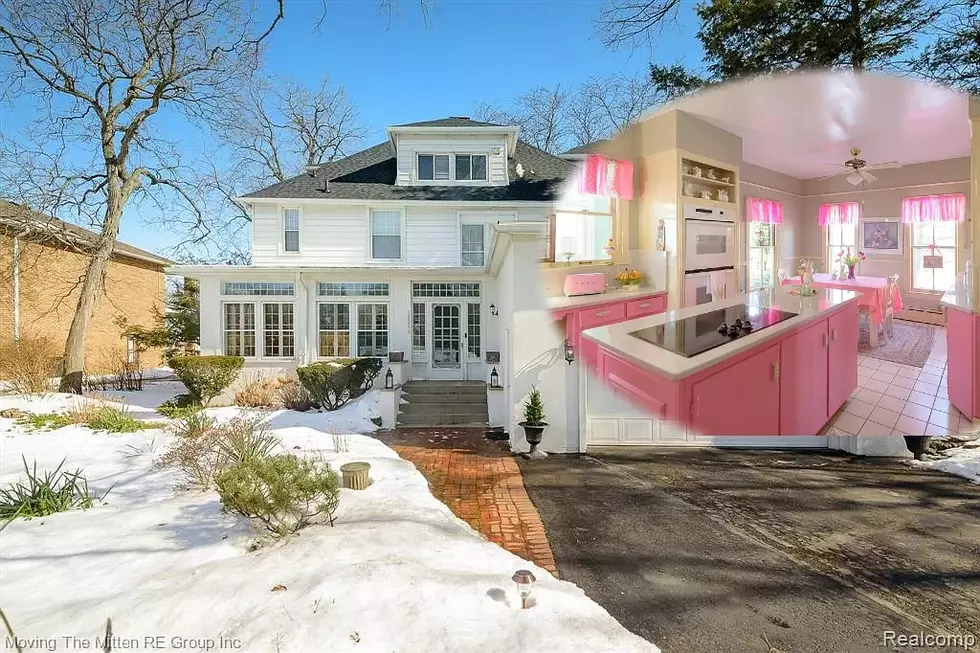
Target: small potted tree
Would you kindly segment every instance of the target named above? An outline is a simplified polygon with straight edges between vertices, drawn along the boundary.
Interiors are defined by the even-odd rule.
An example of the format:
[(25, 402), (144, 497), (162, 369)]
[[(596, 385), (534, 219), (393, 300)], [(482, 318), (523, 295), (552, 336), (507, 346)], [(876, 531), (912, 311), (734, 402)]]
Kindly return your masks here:
[(531, 458), (543, 455), (537, 451), (537, 446), (541, 443), (543, 430), (549, 425), (545, 422), (545, 415), (543, 405), (539, 391), (533, 385), (523, 406), (523, 421), (518, 424), (524, 429), (526, 439), (530, 447), (527, 457)]

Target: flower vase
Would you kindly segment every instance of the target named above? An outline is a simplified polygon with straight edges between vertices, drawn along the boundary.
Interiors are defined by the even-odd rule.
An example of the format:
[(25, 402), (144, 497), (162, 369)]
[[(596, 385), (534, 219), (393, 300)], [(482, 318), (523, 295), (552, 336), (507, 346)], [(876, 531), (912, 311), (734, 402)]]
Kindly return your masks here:
[(848, 265), (848, 279), (855, 279), (855, 265)]

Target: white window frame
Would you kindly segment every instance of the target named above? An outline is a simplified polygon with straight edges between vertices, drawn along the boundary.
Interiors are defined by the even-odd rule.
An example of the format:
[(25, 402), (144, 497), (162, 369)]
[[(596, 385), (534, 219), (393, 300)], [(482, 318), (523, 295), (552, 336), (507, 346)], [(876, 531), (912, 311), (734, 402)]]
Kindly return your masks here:
[[(772, 287), (778, 284), (778, 272), (779, 254), (777, 245), (779, 236), (779, 224), (747, 222), (746, 225), (747, 258), (746, 256), (747, 272), (747, 277), (746, 282), (750, 291)], [(751, 255), (753, 249), (758, 250), (762, 250), (767, 249), (763, 246), (754, 246), (752, 240), (752, 227), (757, 224), (766, 224), (770, 229), (771, 240), (770, 241), (772, 277), (768, 285), (761, 285), (754, 288), (751, 284), (752, 280)]]
[[(461, 152), (459, 153), (454, 153), (452, 157), (452, 173), (453, 181), (464, 182), (472, 182), (479, 183), (489, 181), (489, 154), (482, 152)], [(485, 162), (485, 168), (484, 166), (485, 176), (482, 178), (473, 178), (472, 157), (483, 157)], [(457, 175), (459, 157), (469, 157), (469, 177), (465, 179), (461, 179)]]
[[(356, 358), (369, 356), (360, 354), (358, 338), (359, 330), (359, 315), (361, 306), (384, 306), (386, 313), (386, 327), (384, 331), (387, 337), (387, 350), (391, 352), (391, 307), (389, 301), (378, 301), (383, 298), (366, 297), (344, 301), (345, 298), (337, 297), (322, 297), (317, 301), (316, 310), (316, 357), (321, 360), (328, 360), (338, 358)], [(325, 332), (320, 326), (320, 306), (325, 304), (332, 305), (346, 305), (348, 310), (348, 348), (347, 353), (324, 355), (321, 350), (321, 334)], [(342, 330), (336, 329), (329, 332), (341, 334)], [(383, 355), (372, 355), (369, 357), (386, 357), (387, 353)], [(371, 328), (372, 332), (378, 333), (382, 332)]]
[[(484, 339), (485, 333), (484, 326), (483, 307), (482, 298), (476, 301), (466, 302), (463, 305), (465, 313), (465, 357), (468, 362), (479, 362), (482, 358), (484, 347)], [(475, 315), (477, 319), (475, 335), (478, 343), (478, 351), (474, 354), (472, 351), (473, 328), (471, 307), (476, 307), (476, 311)]]
[[(257, 306), (259, 302), (253, 301), (229, 300), (221, 302), (221, 349), (223, 354), (227, 356), (240, 356), (246, 359), (259, 359), (260, 345), (260, 324)], [(242, 317), (241, 322), (244, 326), (244, 306), (252, 306), (253, 325), (250, 331), (242, 327), (234, 330), (241, 335), (244, 343), (244, 335), (251, 332), (253, 336), (253, 353), (249, 355), (244, 354), (244, 344), (241, 353), (235, 352), (229, 352), (227, 338), (229, 331), (227, 320), (227, 309), (228, 305), (239, 305)]]
[[(352, 346), (355, 357), (386, 357), (391, 350), (391, 312), (389, 302), (368, 301), (356, 302), (354, 312)], [(359, 335), (362, 330), (360, 327), (360, 309), (366, 306), (383, 306), (385, 311), (385, 327), (383, 331), (374, 328), (373, 322), (371, 329), (364, 330), (375, 334), (376, 339), (378, 333), (384, 333), (386, 337), (386, 350), (384, 354), (375, 354), (365, 355), (360, 353), (359, 344)], [(374, 317), (374, 311), (371, 316)]]
[(129, 335), (131, 336), (127, 336), (126, 343), (127, 347), (126, 354), (126, 361), (128, 365), (135, 365), (139, 363), (139, 352), (135, 336)]
[[(915, 245), (915, 232), (916, 222), (908, 225), (909, 231), (907, 235), (909, 246), (909, 288), (911, 292), (923, 294), (942, 295), (950, 288), (935, 289), (935, 270), (931, 270), (932, 274), (933, 289), (916, 287), (915, 267), (917, 256), (917, 250), (923, 250), (924, 255), (931, 253), (928, 245)], [(944, 269), (952, 264), (955, 277), (958, 266), (958, 261), (961, 238), (960, 228), (961, 222), (942, 222), (943, 225), (952, 225), (953, 229), (954, 245), (951, 247), (947, 245), (935, 247), (936, 252), (942, 254)], [(932, 228), (933, 239), (930, 244), (935, 242), (935, 222), (925, 224), (930, 224)]]
[[(352, 338), (352, 310), (353, 302), (349, 301), (336, 301), (344, 299), (339, 297), (325, 297), (316, 303), (316, 332), (317, 336), (316, 345), (316, 354), (319, 359), (348, 358), (352, 356), (353, 343)], [(348, 322), (346, 331), (348, 338), (347, 353), (332, 353), (328, 355), (323, 355), (321, 337), (323, 333), (327, 332), (332, 333), (343, 333), (344, 329), (339, 329), (325, 330), (321, 328), (320, 317), (320, 307), (323, 305), (342, 305), (347, 307), (347, 320)]]
[[(830, 244), (832, 230), (836, 228), (848, 228), (852, 230), (854, 243), (851, 247), (851, 253), (856, 254), (859, 250), (859, 222), (854, 224), (838, 225), (825, 225), (823, 238), (824, 242), (824, 254), (827, 259), (825, 268), (825, 272), (832, 272), (839, 265), (837, 257), (837, 253), (843, 250), (846, 252), (848, 245), (844, 244)], [(786, 272), (790, 276), (795, 276), (797, 273), (795, 268)], [(843, 237), (840, 242), (843, 243)]]
[[(454, 169), (455, 163), (453, 155), (450, 153), (416, 152), (416, 177), (417, 181), (434, 182), (452, 181), (454, 177)], [(431, 179), (421, 177), (420, 157), (427, 156), (433, 157), (433, 173)], [(446, 157), (448, 162), (448, 168), (447, 175), (445, 179), (438, 178), (436, 174), (436, 164), (435, 162), (437, 157)]]
[[(412, 341), (411, 361), (414, 363), (426, 363), (428, 359), (427, 355), (429, 340), (428, 334), (429, 318), (428, 314), (430, 304), (423, 300), (419, 301), (414, 298), (411, 305), (410, 330)], [(416, 331), (416, 317), (421, 316), (421, 330), (418, 334)], [(422, 340), (420, 349), (415, 342), (420, 338)], [(421, 313), (417, 313), (416, 309), (421, 307)]]
[[(261, 301), (261, 344), (262, 358), (272, 360), (293, 360), (296, 356), (296, 309), (295, 302), (289, 301)], [(266, 320), (266, 306), (274, 306), (278, 307), (279, 328), (273, 330), (267, 329)], [(277, 334), (279, 339), (279, 348), (281, 352), (279, 355), (271, 355), (267, 350), (267, 337), (271, 334)], [(282, 307), (288, 305), (291, 309), (291, 326), (288, 330), (284, 326)], [(283, 353), (286, 348), (286, 335), (291, 336), (291, 345), (292, 353), (288, 354)]]
[[(303, 250), (302, 237), (304, 224), (303, 212), (300, 206), (282, 206), (279, 215), (279, 251), (282, 256), (294, 256), (301, 255)], [(297, 250), (286, 250), (286, 211), (297, 211)]]
[[(406, 251), (406, 212), (404, 208), (395, 208), (378, 207), (374, 208), (368, 208), (368, 251), (370, 256), (370, 260), (377, 262), (400, 262), (405, 260)], [(376, 258), (374, 250), (374, 219), (375, 213), (395, 213), (399, 214), (399, 258)]]
[[(462, 219), (459, 222), (459, 263), (460, 267), (473, 268), (478, 268), (485, 267), (486, 263), (488, 234), (488, 224), (480, 222), (469, 221)], [(464, 241), (463, 232), (466, 227), (481, 227), (481, 232), (482, 248), (479, 252), (481, 255), (481, 262), (477, 265), (472, 265), (465, 262), (465, 254), (474, 254), (479, 250), (468, 250), (464, 249)]]

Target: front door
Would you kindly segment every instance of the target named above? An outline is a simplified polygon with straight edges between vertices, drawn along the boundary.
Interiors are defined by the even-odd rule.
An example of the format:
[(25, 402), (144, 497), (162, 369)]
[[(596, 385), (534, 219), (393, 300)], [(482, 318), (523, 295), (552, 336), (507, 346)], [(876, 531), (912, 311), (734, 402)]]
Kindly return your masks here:
[(462, 363), (462, 313), (460, 304), (432, 304), (431, 308), (432, 340), (431, 361), (433, 379), (462, 379), (464, 374)]

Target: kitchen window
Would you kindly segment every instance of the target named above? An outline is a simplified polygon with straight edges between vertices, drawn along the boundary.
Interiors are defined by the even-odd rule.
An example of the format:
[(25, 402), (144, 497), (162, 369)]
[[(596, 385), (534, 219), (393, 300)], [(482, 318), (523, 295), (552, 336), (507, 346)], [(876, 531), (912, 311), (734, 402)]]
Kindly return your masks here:
[[(917, 291), (943, 293), (955, 284), (958, 222), (922, 222), (911, 224), (911, 241), (912, 289)], [(923, 268), (925, 255), (942, 255), (943, 268), (935, 269)], [(929, 245), (935, 245), (934, 249)]]
[(386, 260), (397, 260), (401, 258), (402, 224), (402, 215), (400, 211), (380, 210), (371, 210), (371, 253), (373, 259)]
[(283, 220), (284, 252), (300, 252), (299, 242), (300, 232), (300, 211), (296, 208), (288, 208), (283, 210)]
[(455, 179), (464, 181), (473, 180), (487, 180), (487, 155), (455, 154)]
[[(837, 256), (842, 252), (846, 253), (848, 247), (850, 247), (852, 255), (857, 253), (857, 224), (826, 224), (827, 236), (827, 258), (825, 271), (831, 271), (840, 266), (840, 258)], [(791, 276), (796, 275), (796, 270), (794, 269), (787, 273)]]
[(294, 354), (294, 316), (292, 303), (264, 303), (263, 308), (263, 356), (270, 358), (292, 358)]
[(225, 303), (223, 312), (224, 354), (230, 356), (255, 357), (255, 348), (256, 336), (255, 303), (234, 303)]
[(418, 154), (418, 180), (450, 180), (450, 155)]
[(750, 290), (768, 287), (773, 284), (773, 270), (775, 266), (775, 250), (774, 246), (776, 225), (763, 222), (749, 222), (749, 282)]
[(366, 356), (379, 357), (388, 355), (388, 317), (386, 304), (357, 304), (357, 356)]
[(349, 357), (351, 352), (350, 315), (350, 304), (344, 303), (320, 303), (318, 307), (319, 357), (323, 358), (332, 357)]
[(461, 265), (464, 267), (482, 267), (485, 263), (485, 224), (461, 224), (460, 228), (461, 242)]
[(555, 213), (549, 220), (545, 260), (549, 262), (569, 264), (608, 261), (611, 256), (604, 251), (614, 232), (614, 210), (611, 198), (589, 195), (567, 194), (558, 202)]

